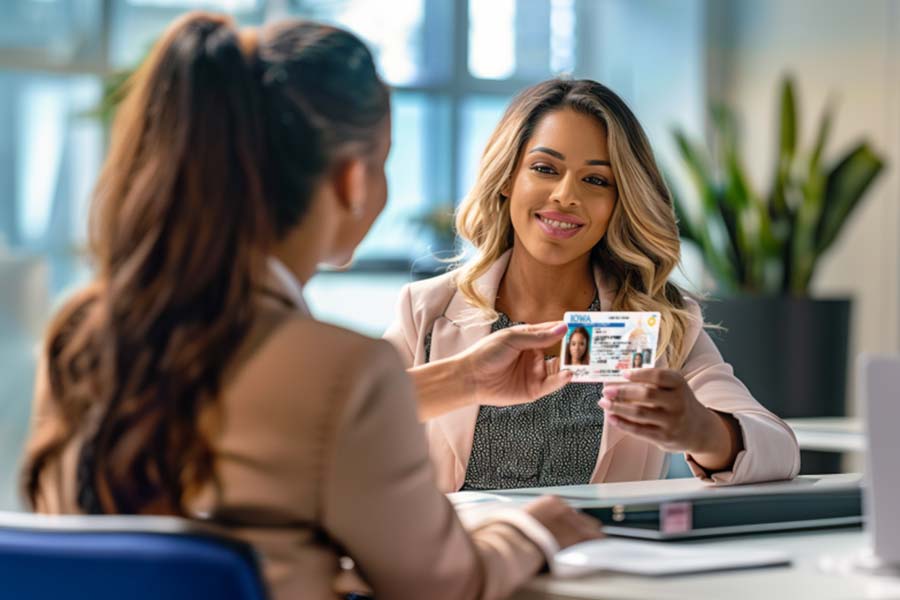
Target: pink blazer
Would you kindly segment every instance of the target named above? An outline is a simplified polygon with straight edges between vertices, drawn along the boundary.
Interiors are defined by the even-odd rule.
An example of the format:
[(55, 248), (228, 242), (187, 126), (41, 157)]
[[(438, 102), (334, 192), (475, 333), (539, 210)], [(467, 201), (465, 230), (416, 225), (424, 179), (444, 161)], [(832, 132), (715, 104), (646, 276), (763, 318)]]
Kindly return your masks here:
[[(733, 374), (732, 366), (726, 363), (703, 328), (700, 308), (693, 299), (685, 298), (689, 309), (697, 318), (687, 333), (686, 342), (692, 349), (681, 371), (699, 401), (714, 410), (733, 415), (740, 425), (744, 448), (737, 456), (731, 471), (708, 473), (687, 455), (686, 459), (695, 476), (717, 484), (736, 484), (793, 478), (798, 473), (800, 464), (798, 444), (792, 431), (784, 422), (758, 403), (743, 384)], [(407, 368), (425, 363), (424, 338), (432, 333), (430, 360), (446, 358), (462, 351), (490, 333), (490, 324), (481, 319), (453, 283), (453, 272), (407, 285), (401, 291), (396, 320), (384, 335), (398, 350)], [(463, 484), (472, 447), (478, 406), (471, 405), (428, 421), (426, 427), (431, 457), (436, 468), (439, 488), (445, 492), (458, 491)], [(667, 467), (667, 453), (652, 444), (612, 426), (604, 429), (596, 464), (591, 479), (592, 483), (656, 479), (663, 476)], [(495, 298), (509, 259), (508, 251), (476, 283), (486, 298)], [(595, 280), (602, 305), (611, 306), (614, 295), (599, 268), (595, 267)], [(665, 367), (665, 360), (659, 360), (656, 366)]]

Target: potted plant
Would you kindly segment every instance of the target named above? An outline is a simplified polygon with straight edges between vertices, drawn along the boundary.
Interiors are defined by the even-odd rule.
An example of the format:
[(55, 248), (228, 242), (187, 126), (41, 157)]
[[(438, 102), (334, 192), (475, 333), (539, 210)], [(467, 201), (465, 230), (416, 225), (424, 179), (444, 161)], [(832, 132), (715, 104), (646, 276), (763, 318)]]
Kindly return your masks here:
[(418, 279), (431, 277), (444, 273), (455, 264), (457, 253), (457, 240), (455, 226), (455, 213), (451, 204), (445, 203), (435, 203), (421, 212), (410, 217), (410, 222), (423, 233), (430, 242), (430, 251), (427, 255), (420, 257), (413, 261), (411, 270), (413, 278)]
[(845, 414), (844, 399), (851, 299), (811, 299), (809, 286), (819, 264), (883, 168), (883, 159), (863, 140), (832, 161), (824, 157), (834, 113), (829, 105), (822, 114), (811, 148), (801, 151), (793, 80), (789, 76), (781, 82), (778, 138), (773, 179), (766, 194), (757, 190), (745, 172), (739, 149), (739, 134), (734, 113), (722, 105), (712, 110), (712, 149), (689, 139), (680, 129), (674, 133), (680, 157), (688, 173), (693, 207), (676, 195), (674, 202), (682, 239), (699, 248), (720, 299), (704, 303), (706, 321), (723, 326), (712, 333), (723, 355), (759, 401), (783, 417), (836, 416)]
[(453, 251), (456, 243), (455, 218), (453, 207), (445, 203), (439, 203), (412, 217), (411, 220), (413, 224), (423, 230), (430, 238), (434, 246), (434, 251), (439, 252)]

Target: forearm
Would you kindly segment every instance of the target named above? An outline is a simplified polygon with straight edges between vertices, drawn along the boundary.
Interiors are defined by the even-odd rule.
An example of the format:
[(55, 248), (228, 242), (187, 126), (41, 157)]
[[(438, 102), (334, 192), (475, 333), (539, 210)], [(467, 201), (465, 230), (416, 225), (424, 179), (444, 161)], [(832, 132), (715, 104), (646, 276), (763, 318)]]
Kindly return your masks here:
[(460, 359), (448, 358), (408, 369), (407, 372), (413, 381), (416, 392), (418, 404), (418, 418), (422, 422), (435, 418), (467, 405), (473, 401), (474, 393), (474, 384), (468, 370)]
[(710, 410), (711, 416), (708, 434), (704, 436), (703, 444), (697, 449), (689, 452), (694, 461), (709, 472), (717, 472), (731, 469), (737, 455), (743, 447), (739, 424), (735, 418), (728, 414)]

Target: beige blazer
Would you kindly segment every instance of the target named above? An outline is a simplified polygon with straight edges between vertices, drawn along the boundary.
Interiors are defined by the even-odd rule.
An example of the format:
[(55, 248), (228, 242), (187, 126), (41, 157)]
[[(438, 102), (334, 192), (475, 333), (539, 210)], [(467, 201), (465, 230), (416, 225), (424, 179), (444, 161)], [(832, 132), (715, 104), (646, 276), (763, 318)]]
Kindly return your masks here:
[[(681, 371), (699, 401), (712, 409), (733, 415), (740, 425), (744, 448), (737, 456), (732, 471), (709, 474), (687, 456), (688, 463), (696, 476), (718, 484), (734, 484), (793, 478), (800, 470), (799, 448), (792, 431), (784, 422), (760, 405), (733, 373), (732, 367), (724, 361), (708, 334), (703, 330), (700, 308), (692, 299), (686, 298), (688, 308), (697, 318), (685, 337), (692, 349)], [(407, 368), (424, 363), (424, 338), (432, 332), (430, 360), (446, 358), (464, 350), (490, 333), (490, 324), (473, 318), (473, 308), (453, 283), (453, 272), (407, 285), (402, 289), (396, 320), (383, 336), (397, 348)], [(445, 492), (458, 491), (463, 484), (472, 447), (478, 406), (472, 405), (431, 420), (426, 425), (432, 460), (436, 467), (439, 486)], [(591, 483), (655, 479), (662, 477), (667, 467), (666, 452), (615, 427), (604, 429), (596, 464), (591, 479)], [(476, 283), (486, 298), (495, 298), (510, 257), (507, 251)], [(599, 268), (595, 267), (595, 281), (602, 306), (611, 306), (615, 291), (604, 278)], [(665, 360), (659, 360), (656, 366), (665, 367)]]
[[(413, 390), (399, 358), (389, 344), (318, 322), (291, 303), (290, 292), (274, 282), (274, 293), (260, 299), (261, 314), (228, 375), (221, 401), (223, 425), (215, 440), (222, 493), (219, 499), (210, 494), (197, 502), (196, 513), (224, 525), (259, 549), (274, 599), (335, 599), (347, 576), (340, 566), (348, 556), (379, 599), (430, 599), (502, 598), (535, 574), (545, 562), (545, 556), (526, 534), (529, 519), (495, 519), (466, 532), (446, 497), (438, 490), (421, 426), (418, 422)], [(75, 478), (79, 441), (74, 441), (59, 460), (43, 473), (41, 512), (76, 513)], [(42, 368), (36, 387), (35, 427), (57, 416)]]

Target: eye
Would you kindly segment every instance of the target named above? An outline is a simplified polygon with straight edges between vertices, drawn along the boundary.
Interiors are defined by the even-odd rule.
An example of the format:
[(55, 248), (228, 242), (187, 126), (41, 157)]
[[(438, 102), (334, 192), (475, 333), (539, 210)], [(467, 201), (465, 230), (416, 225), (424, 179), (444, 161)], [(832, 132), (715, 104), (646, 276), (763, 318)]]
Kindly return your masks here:
[(591, 175), (593, 176), (587, 176), (582, 180), (592, 185), (603, 187), (609, 187), (610, 185), (609, 181), (603, 177), (597, 176)]
[(548, 165), (538, 163), (540, 164), (535, 164), (531, 166), (531, 170), (539, 173), (548, 175), (557, 174), (554, 168)]

